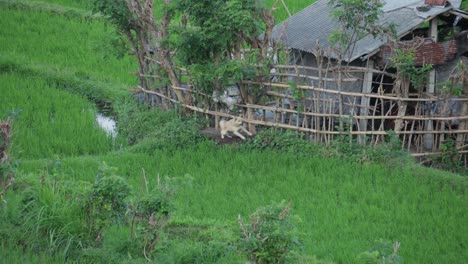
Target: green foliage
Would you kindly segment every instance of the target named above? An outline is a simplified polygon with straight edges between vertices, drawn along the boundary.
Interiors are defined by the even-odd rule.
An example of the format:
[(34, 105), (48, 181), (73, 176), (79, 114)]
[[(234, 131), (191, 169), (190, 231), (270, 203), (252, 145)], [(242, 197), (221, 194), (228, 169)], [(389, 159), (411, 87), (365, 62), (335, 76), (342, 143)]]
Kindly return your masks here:
[(448, 80), (443, 82), (437, 83), (438, 88), (437, 91), (440, 95), (445, 96), (462, 96), (463, 92), (463, 87), (461, 83), (453, 83), (452, 81)]
[(272, 150), (281, 153), (293, 153), (294, 155), (311, 157), (332, 156), (339, 157), (340, 159), (352, 162), (381, 164), (390, 168), (397, 166), (404, 166), (409, 165), (413, 161), (408, 152), (401, 149), (401, 143), (398, 136), (393, 131), (388, 131), (384, 141), (374, 146), (366, 145), (365, 142), (359, 142), (358, 137), (350, 135), (350, 124), (347, 119), (343, 119), (344, 129), (340, 135), (335, 138), (331, 146), (326, 147), (315, 144), (305, 138), (305, 135), (294, 131), (282, 131), (279, 129), (268, 129), (260, 132), (252, 139), (242, 146), (242, 149), (251, 151), (256, 150)]
[[(267, 11), (259, 0), (210, 0), (179, 0), (175, 1), (174, 10), (182, 19), (181, 26), (173, 26), (170, 31), (170, 36), (162, 42), (172, 50), (177, 51), (175, 60), (179, 65), (189, 69), (189, 75), (194, 88), (207, 94), (202, 103), (206, 106), (210, 106), (212, 102), (210, 97), (213, 91), (222, 92), (223, 86), (243, 80), (263, 77), (270, 63), (258, 50), (260, 43), (258, 39), (265, 27), (264, 17)], [(263, 95), (262, 88), (252, 86), (242, 91), (249, 95), (248, 99), (255, 100)], [(241, 50), (249, 45), (253, 51), (249, 54), (243, 54), (244, 58), (240, 59)], [(257, 69), (257, 64), (263, 64), (265, 69)]]
[(175, 111), (164, 111), (156, 108), (152, 108), (147, 106), (139, 105), (131, 99), (125, 99), (116, 107), (119, 133), (123, 134), (128, 140), (129, 144), (134, 145), (131, 151), (142, 152), (150, 154), (162, 149), (171, 150), (176, 150), (194, 146), (206, 140), (200, 132), (202, 122), (196, 116), (183, 118), (179, 116)]
[(461, 10), (468, 11), (468, 1), (466, 0), (462, 0), (461, 6), (460, 8)]
[(132, 29), (135, 29), (136, 25), (134, 23), (132, 15), (128, 8), (125, 0), (92, 0), (92, 8), (94, 12), (99, 12), (103, 14), (109, 18), (111, 22), (117, 26), (120, 30), (124, 31), (128, 31)]
[(300, 243), (298, 238), (298, 234), (296, 229), (296, 225), (299, 220), (296, 216), (289, 216), (290, 204), (283, 202), (270, 205), (257, 209), (254, 213), (249, 216), (248, 223), (246, 225), (240, 215), (238, 220), (242, 233), (239, 243), (239, 248), (248, 255), (251, 261), (258, 264), (265, 263), (285, 263), (288, 256)]
[(80, 204), (84, 202), (85, 198), (85, 193), (88, 189), (88, 185), (78, 182), (72, 182), (64, 180), (60, 175), (51, 174), (50, 176), (45, 170), (38, 182), (38, 177), (34, 175), (27, 175), (18, 180), (14, 187), (18, 192), (21, 202), (17, 203), (14, 199), (8, 199), (8, 202), (12, 202), (10, 209), (18, 212), (20, 214), (7, 214), (5, 223), (12, 223), (19, 232), (11, 234), (7, 241), (19, 245), (26, 249), (41, 252), (47, 252), (51, 255), (56, 255), (65, 259), (89, 244), (86, 234), (85, 223), (82, 217), (82, 208)]
[(131, 148), (131, 151), (146, 153), (151, 154), (161, 150), (172, 151), (177, 151), (186, 148), (196, 148), (198, 144), (203, 142), (207, 139), (200, 133), (200, 125), (196, 119), (181, 119), (177, 118), (164, 124), (160, 124), (158, 128), (154, 130), (138, 144)]
[(383, 32), (383, 28), (379, 23), (379, 17), (384, 13), (381, 9), (383, 3), (378, 0), (329, 0), (328, 4), (331, 6), (331, 15), (342, 27), (338, 30), (333, 31), (329, 38), (331, 44), (339, 48), (339, 52), (343, 55), (352, 55), (346, 53), (353, 50), (349, 50), (354, 44), (356, 42), (369, 33), (374, 37), (376, 37)]
[[(236, 60), (232, 59), (217, 63), (207, 62), (203, 64), (192, 64), (189, 66), (190, 76), (190, 83), (198, 90), (208, 95), (200, 98), (209, 101), (202, 102), (206, 105), (212, 104), (211, 96), (215, 90), (222, 94), (222, 88), (236, 82), (240, 82), (242, 80), (252, 80), (255, 76), (256, 72), (254, 67), (243, 60)], [(251, 91), (253, 95), (255, 91)], [(198, 99), (197, 95), (195, 95)]]
[(464, 167), (462, 161), (462, 157), (456, 147), (456, 142), (453, 138), (448, 138), (441, 144), (440, 148), (441, 154), (432, 156), (428, 159), (431, 161), (431, 167), (442, 169), (447, 171), (451, 171), (457, 173), (457, 172), (463, 175), (468, 175), (468, 168)]
[(413, 85), (416, 89), (420, 89), (424, 87), (428, 80), (429, 72), (432, 68), (432, 64), (426, 64), (420, 67), (415, 67), (416, 49), (395, 48), (394, 52), (390, 58), (389, 58), (392, 64), (397, 70), (399, 76), (409, 79)]
[(356, 263), (369, 264), (395, 264), (402, 263), (402, 257), (398, 255), (398, 251), (400, 246), (400, 242), (395, 242), (393, 245), (391, 241), (377, 240), (375, 244), (371, 250), (364, 252), (360, 253), (356, 258)]
[(121, 222), (123, 219), (127, 210), (125, 201), (130, 194), (131, 188), (123, 178), (116, 175), (116, 168), (110, 167), (103, 163), (100, 167), (99, 172), (96, 177), (96, 180), (91, 190), (86, 206), (86, 210), (88, 215), (90, 232), (99, 232), (104, 228), (116, 222)]
[(279, 129), (268, 129), (262, 131), (256, 135), (253, 139), (250, 140), (242, 147), (248, 150), (272, 150), (280, 152), (294, 153), (298, 155), (315, 156), (319, 156), (321, 152), (321, 148), (317, 145), (313, 144), (305, 139), (303, 134), (292, 131), (283, 131)]
[[(230, 46), (240, 42), (242, 39), (255, 38), (261, 34), (262, 28), (260, 20), (260, 13), (262, 8), (258, 0), (231, 0), (227, 1), (221, 0), (178, 0), (176, 3), (176, 10), (189, 17), (190, 26), (173, 32), (179, 32), (180, 36), (177, 42), (173, 43), (173, 50), (177, 49), (181, 56), (181, 60), (189, 64), (202, 64), (209, 61), (213, 62), (221, 57), (228, 58), (229, 54), (223, 54)], [(187, 57), (183, 56), (190, 55)]]
[(332, 143), (332, 146), (338, 156), (349, 160), (358, 161), (360, 160), (363, 147), (363, 145), (359, 143), (356, 137), (351, 134), (353, 124), (352, 121), (352, 115), (347, 118), (340, 117), (340, 122), (344, 125), (341, 127), (336, 125), (336, 129), (341, 133), (335, 137)]
[(413, 163), (414, 159), (410, 155), (410, 153), (402, 149), (401, 145), (401, 141), (398, 135), (393, 131), (387, 131), (386, 134), (385, 141), (380, 143), (375, 146), (370, 146), (364, 149), (363, 150), (363, 157), (360, 159), (363, 161), (368, 161), (377, 163), (382, 164), (386, 167), (390, 169), (396, 167), (407, 166)]
[(468, 66), (461, 60), (457, 63), (456, 67), (455, 72), (452, 72), (449, 80), (442, 82), (437, 84), (438, 88), (437, 90), (440, 95), (445, 96), (462, 96), (464, 87), (463, 86), (463, 76), (467, 74), (468, 74)]
[(298, 89), (296, 83), (292, 81), (290, 81), (289, 84), (290, 88), (293, 92), (293, 99), (295, 100), (299, 100), (304, 99), (304, 91), (302, 89)]
[(142, 140), (150, 134), (157, 130), (162, 128), (166, 124), (170, 122), (178, 117), (175, 111), (163, 111), (159, 109), (143, 105), (140, 105), (131, 98), (127, 97), (119, 101), (115, 108), (117, 114), (118, 132), (126, 137), (130, 146)]

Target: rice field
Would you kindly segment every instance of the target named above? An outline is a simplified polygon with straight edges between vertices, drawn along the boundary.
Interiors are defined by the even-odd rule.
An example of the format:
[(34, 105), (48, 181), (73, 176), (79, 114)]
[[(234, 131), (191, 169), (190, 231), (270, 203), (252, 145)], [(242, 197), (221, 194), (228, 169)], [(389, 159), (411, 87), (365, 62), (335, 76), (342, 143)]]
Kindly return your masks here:
[[(415, 166), (404, 168), (394, 168), (390, 170), (378, 165), (360, 165), (336, 159), (311, 158), (265, 151), (259, 152), (241, 151), (227, 148), (221, 149), (208, 145), (202, 145), (198, 149), (182, 151), (171, 154), (159, 152), (154, 155), (121, 153), (102, 156), (62, 159), (59, 171), (71, 179), (93, 182), (101, 161), (118, 169), (118, 175), (124, 176), (138, 191), (143, 168), (150, 183), (156, 184), (158, 174), (162, 179), (167, 176), (179, 185), (176, 196), (174, 221), (179, 223), (195, 221), (236, 227), (237, 215), (246, 216), (259, 207), (274, 201), (288, 200), (292, 202), (292, 212), (301, 218), (300, 228), (305, 252), (323, 259), (329, 259), (339, 263), (351, 263), (356, 254), (370, 249), (378, 239), (402, 242), (400, 254), (406, 263), (463, 263), (468, 257), (468, 253), (463, 246), (467, 240), (468, 227), (464, 223), (467, 218), (466, 178)], [(25, 162), (19, 169), (25, 173), (36, 171), (45, 165), (46, 161)]]
[(0, 74), (1, 91), (0, 102), (0, 120), (10, 116), (14, 117), (13, 128), (13, 142), (11, 154), (15, 159), (34, 158), (44, 158), (56, 156), (61, 157), (70, 155), (75, 156), (82, 155), (103, 154), (112, 149), (112, 141), (96, 123), (95, 119), (96, 107), (86, 100), (82, 98), (51, 86), (41, 78), (31, 78), (23, 75), (13, 74)]
[[(194, 147), (175, 151), (154, 150), (151, 154), (126, 150), (116, 150), (115, 144), (95, 122), (96, 107), (83, 97), (64, 90), (54, 79), (73, 79), (72, 89), (81, 89), (80, 84), (89, 88), (103, 89), (102, 85), (108, 84), (107, 94), (121, 94), (124, 88), (135, 84), (135, 79), (128, 72), (136, 70), (136, 64), (130, 56), (119, 58), (112, 55), (116, 50), (112, 43), (116, 38), (114, 29), (101, 21), (91, 21), (51, 14), (44, 11), (0, 9), (0, 120), (11, 114), (15, 115), (12, 157), (18, 164), (15, 171), (19, 182), (31, 178), (38, 179), (41, 172), (51, 169), (51, 177), (90, 186), (95, 181), (99, 166), (104, 162), (117, 169), (117, 174), (125, 178), (136, 192), (141, 188), (143, 168), (151, 185), (155, 185), (158, 178), (169, 179), (176, 187), (173, 222), (179, 224), (198, 223), (237, 231), (237, 215), (246, 217), (258, 207), (283, 200), (292, 201), (291, 213), (299, 216), (302, 248), (305, 253), (335, 263), (356, 263), (355, 258), (359, 253), (370, 250), (377, 240), (401, 241), (400, 253), (405, 263), (464, 263), (468, 260), (467, 185), (466, 177), (421, 167), (415, 164), (405, 167), (389, 167), (377, 164), (359, 164), (331, 157), (311, 156), (265, 151), (249, 151), (234, 147), (219, 147), (207, 142)], [(15, 234), (15, 225), (6, 225), (7, 214), (21, 214), (16, 208), (20, 198), (13, 191), (8, 194), (9, 203), (0, 203), (0, 259), (9, 263), (65, 263), (65, 253), (52, 255), (52, 250), (37, 252), (15, 247), (1, 240), (4, 233)], [(40, 224), (65, 225), (64, 229), (72, 232), (75, 224), (71, 211), (60, 214), (59, 219), (49, 219)], [(59, 0), (47, 0), (49, 4), (87, 9), (87, 1)], [(314, 1), (284, 0), (293, 13)], [(61, 202), (54, 193), (47, 197), (54, 206)], [(160, 263), (184, 263), (181, 259), (161, 259)], [(186, 247), (166, 249), (184, 255)], [(53, 236), (35, 242), (51, 245)], [(41, 239), (41, 233), (32, 230), (31, 239)], [(189, 245), (196, 242), (186, 241)]]
[[(279, 0), (277, 4), (277, 9), (274, 14), (275, 14), (276, 20), (277, 22), (281, 22), (289, 17), (289, 13), (292, 15), (300, 11), (309, 5), (315, 2), (315, 0), (284, 0), (284, 6), (281, 0)], [(275, 0), (266, 0), (266, 1), (267, 6), (271, 6), (277, 1)]]
[[(7, 7), (0, 9), (0, 23), (2, 27), (0, 35), (1, 56), (20, 64), (34, 66), (41, 68), (50, 68), (62, 72), (69, 72), (78, 77), (85, 80), (94, 80), (107, 83), (111, 85), (115, 84), (136, 85), (137, 78), (129, 74), (137, 68), (135, 59), (127, 55), (128, 49), (119, 49), (118, 45), (119, 41), (114, 28), (100, 21), (81, 19), (68, 19), (67, 17), (40, 11), (11, 9)], [(121, 57), (117, 56), (119, 52), (123, 52)]]

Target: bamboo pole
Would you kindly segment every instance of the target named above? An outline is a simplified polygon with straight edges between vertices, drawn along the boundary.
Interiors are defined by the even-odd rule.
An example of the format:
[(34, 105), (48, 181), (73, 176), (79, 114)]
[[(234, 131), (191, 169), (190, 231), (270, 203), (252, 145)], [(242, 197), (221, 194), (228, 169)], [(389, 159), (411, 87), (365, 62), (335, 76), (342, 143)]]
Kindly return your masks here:
[[(295, 74), (283, 73), (273, 73), (269, 74), (272, 76), (283, 77), (295, 77), (313, 80), (319, 81), (320, 79), (320, 77), (316, 77), (308, 75)], [(346, 82), (355, 82), (359, 80), (358, 78), (345, 78), (341, 81)], [(326, 78), (322, 78), (322, 80), (332, 82), (336, 80), (334, 79)]]
[[(296, 68), (300, 70), (309, 70), (321, 72), (332, 72), (336, 70), (338, 68), (334, 67), (330, 67), (323, 69), (315, 67), (308, 66), (292, 65), (273, 65), (272, 67), (276, 69), (292, 69)], [(364, 67), (349, 66), (348, 65), (344, 71), (344, 72), (363, 73), (369, 71), (369, 69)], [(383, 71), (380, 71), (376, 69), (371, 70), (373, 73), (384, 74), (390, 77), (396, 77), (396, 75), (394, 74)]]

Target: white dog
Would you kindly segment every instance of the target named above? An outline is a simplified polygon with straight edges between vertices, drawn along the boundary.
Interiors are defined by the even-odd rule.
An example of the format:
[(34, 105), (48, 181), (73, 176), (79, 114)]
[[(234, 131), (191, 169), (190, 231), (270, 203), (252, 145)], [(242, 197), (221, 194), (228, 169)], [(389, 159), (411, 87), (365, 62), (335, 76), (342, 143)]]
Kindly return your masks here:
[(241, 134), (239, 132), (240, 129), (250, 136), (252, 136), (252, 134), (242, 126), (242, 122), (240, 118), (235, 118), (228, 121), (222, 120), (219, 123), (221, 130), (221, 138), (224, 139), (224, 135), (231, 137), (228, 134), (229, 131), (234, 133), (237, 136), (243, 140), (245, 140), (245, 137)]

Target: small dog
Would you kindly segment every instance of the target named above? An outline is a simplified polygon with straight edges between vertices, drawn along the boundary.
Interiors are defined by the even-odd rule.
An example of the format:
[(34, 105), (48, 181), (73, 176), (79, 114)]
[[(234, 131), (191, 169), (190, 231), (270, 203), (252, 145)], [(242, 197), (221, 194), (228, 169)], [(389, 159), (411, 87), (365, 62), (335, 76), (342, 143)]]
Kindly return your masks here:
[(221, 138), (224, 139), (224, 135), (225, 135), (231, 138), (228, 134), (229, 131), (233, 132), (234, 134), (243, 140), (245, 140), (245, 137), (241, 134), (239, 132), (240, 129), (250, 136), (252, 136), (252, 134), (242, 126), (242, 122), (240, 118), (235, 118), (228, 121), (222, 120), (219, 123), (221, 130)]

